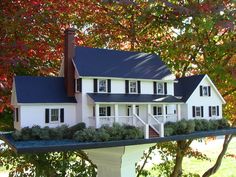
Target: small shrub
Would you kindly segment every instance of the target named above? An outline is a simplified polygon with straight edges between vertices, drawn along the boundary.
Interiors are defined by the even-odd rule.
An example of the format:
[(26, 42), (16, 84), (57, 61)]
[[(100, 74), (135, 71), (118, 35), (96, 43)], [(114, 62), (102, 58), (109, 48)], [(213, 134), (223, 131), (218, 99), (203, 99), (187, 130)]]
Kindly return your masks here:
[(175, 134), (174, 129), (172, 127), (168, 127), (168, 126), (164, 128), (164, 136), (170, 136)]
[(188, 125), (186, 120), (183, 120), (176, 122), (176, 134), (185, 134), (187, 131), (187, 127)]
[(217, 130), (219, 125), (219, 124), (217, 120), (209, 120), (209, 130)]
[(210, 126), (209, 121), (205, 119), (201, 119), (200, 122), (201, 120), (201, 126), (202, 124), (200, 131), (205, 131), (209, 130)]
[(123, 139), (127, 140), (130, 139), (139, 139), (144, 137), (143, 131), (142, 131), (138, 128), (133, 126), (127, 125), (122, 126), (124, 127), (123, 135)]
[(98, 141), (108, 141), (110, 139), (110, 135), (107, 133), (106, 129), (102, 128), (96, 131), (98, 132), (95, 134), (95, 140)]
[(47, 125), (46, 127), (42, 128), (40, 134), (40, 139), (45, 140), (49, 140), (51, 138), (50, 135), (50, 129)]
[(78, 141), (84, 142), (89, 141), (95, 141), (96, 139), (95, 140), (96, 134), (96, 130), (93, 128), (88, 128), (86, 129), (77, 131), (74, 135), (74, 139)]
[(21, 131), (22, 136), (22, 140), (28, 140), (32, 139), (31, 136), (32, 138), (31, 129), (32, 128), (26, 127), (24, 128), (22, 128)]
[(35, 139), (36, 140), (40, 139), (41, 129), (41, 127), (36, 125), (32, 127), (31, 130), (31, 139)]
[(220, 119), (216, 120), (218, 121), (218, 129), (225, 129), (230, 127), (230, 126), (229, 122), (225, 119)]
[(15, 140), (22, 140), (22, 135), (21, 131), (17, 130), (15, 130), (12, 135)]
[(73, 136), (75, 133), (76, 132), (82, 130), (84, 130), (86, 128), (86, 124), (83, 122), (81, 122), (77, 124), (68, 128), (68, 132), (66, 134), (66, 138), (70, 138), (69, 139), (73, 138)]
[(187, 123), (186, 133), (191, 133), (195, 131), (195, 121), (193, 120), (188, 120)]
[(203, 123), (201, 119), (194, 119), (195, 125), (195, 131), (202, 131), (203, 129)]

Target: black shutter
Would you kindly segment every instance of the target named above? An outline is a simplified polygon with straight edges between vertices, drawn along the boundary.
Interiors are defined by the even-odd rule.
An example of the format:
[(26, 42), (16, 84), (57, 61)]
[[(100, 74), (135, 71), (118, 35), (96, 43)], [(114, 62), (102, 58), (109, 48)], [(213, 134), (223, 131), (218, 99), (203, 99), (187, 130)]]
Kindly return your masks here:
[(108, 88), (108, 93), (112, 92), (111, 91), (111, 79), (109, 79), (107, 80)]
[(49, 109), (45, 109), (45, 123), (49, 123)]
[(211, 88), (212, 87), (208, 86), (208, 96), (211, 96)]
[(129, 80), (125, 80), (125, 92), (128, 93), (129, 93)]
[(107, 116), (111, 116), (111, 107), (109, 105), (107, 108)]
[(97, 79), (94, 79), (94, 93), (97, 93)]
[(64, 123), (64, 108), (61, 108), (60, 111), (60, 122), (63, 123)]
[(157, 82), (153, 82), (153, 93), (156, 94), (157, 94)]
[(204, 115), (204, 109), (202, 105), (201, 107), (201, 117), (205, 116)]
[(217, 106), (217, 116), (219, 116), (219, 106)]
[(139, 81), (137, 81), (138, 87), (138, 93), (141, 93), (141, 82)]
[(155, 105), (153, 108), (153, 115), (157, 115), (157, 107)]
[(16, 110), (16, 122), (20, 121), (19, 120), (19, 108), (16, 108), (15, 112)]
[(167, 83), (165, 81), (164, 86), (164, 94), (167, 95)]
[(167, 111), (167, 106), (165, 106), (165, 110), (166, 114), (168, 114)]
[(211, 106), (209, 106), (209, 117), (211, 117), (212, 116), (211, 111)]
[(80, 79), (77, 79), (77, 84), (76, 82), (77, 85), (77, 89), (76, 87), (77, 91), (82, 92), (82, 78), (78, 78)]
[(196, 116), (195, 113), (195, 106), (192, 106), (192, 116), (195, 117)]
[(200, 96), (203, 96), (202, 87), (201, 85), (200, 88)]

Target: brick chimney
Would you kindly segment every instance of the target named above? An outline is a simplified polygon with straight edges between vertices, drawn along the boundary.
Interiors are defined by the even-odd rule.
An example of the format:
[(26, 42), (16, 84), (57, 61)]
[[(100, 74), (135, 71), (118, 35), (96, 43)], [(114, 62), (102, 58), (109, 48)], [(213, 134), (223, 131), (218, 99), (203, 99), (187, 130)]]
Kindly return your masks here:
[(75, 29), (71, 28), (67, 28), (69, 29), (66, 29), (64, 33), (65, 33), (65, 37), (64, 41), (65, 45), (64, 52), (64, 75), (65, 83), (67, 94), (67, 96), (74, 96), (75, 92), (75, 84), (74, 80), (75, 76), (75, 69), (73, 64), (72, 61), (75, 55), (75, 47), (74, 43)]

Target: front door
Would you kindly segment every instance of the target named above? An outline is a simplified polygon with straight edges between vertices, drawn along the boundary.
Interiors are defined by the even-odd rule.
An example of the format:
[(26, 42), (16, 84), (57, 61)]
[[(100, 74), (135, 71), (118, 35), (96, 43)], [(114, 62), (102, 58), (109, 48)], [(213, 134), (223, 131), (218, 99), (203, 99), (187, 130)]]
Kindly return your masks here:
[[(127, 116), (132, 116), (132, 106), (130, 105), (128, 106), (127, 107)], [(136, 113), (139, 117), (139, 106), (136, 106), (135, 110), (136, 108)]]

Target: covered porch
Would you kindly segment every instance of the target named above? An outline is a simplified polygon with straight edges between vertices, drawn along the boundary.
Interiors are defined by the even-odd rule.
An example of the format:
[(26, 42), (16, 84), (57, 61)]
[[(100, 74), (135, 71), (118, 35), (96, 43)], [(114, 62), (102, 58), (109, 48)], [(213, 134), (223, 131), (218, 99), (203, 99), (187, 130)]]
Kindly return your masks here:
[[(159, 100), (150, 102), (120, 102), (122, 101), (116, 102), (101, 102), (101, 100), (92, 97), (93, 102), (89, 105), (92, 110), (93, 114), (89, 116), (89, 126), (98, 128), (103, 125), (107, 125), (112, 126), (113, 123), (116, 123), (130, 125), (137, 127), (140, 127), (144, 132), (144, 136), (147, 140), (150, 136), (150, 129), (158, 134), (158, 136), (163, 137), (164, 135), (164, 124), (169, 121), (175, 122), (181, 119), (181, 102), (174, 102), (170, 103), (164, 102), (160, 102)], [(104, 100), (108, 101), (107, 99)]]

